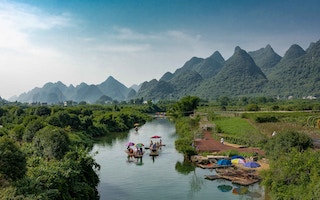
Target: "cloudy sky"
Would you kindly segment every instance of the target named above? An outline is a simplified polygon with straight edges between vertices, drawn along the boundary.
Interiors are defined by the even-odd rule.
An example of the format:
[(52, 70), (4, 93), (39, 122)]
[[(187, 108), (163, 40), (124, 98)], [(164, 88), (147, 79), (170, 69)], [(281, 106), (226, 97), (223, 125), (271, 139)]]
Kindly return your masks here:
[(160, 78), (166, 72), (173, 72), (180, 67), (193, 56), (207, 58), (215, 51), (219, 51), (226, 60), (233, 54), (236, 45), (247, 51), (257, 50), (270, 44), (279, 55), (283, 56), (286, 50), (293, 44), (297, 44), (306, 49), (311, 43), (320, 40), (320, 1), (316, 0), (200, 0), (28, 0), (0, 0), (0, 96), (7, 99), (12, 96), (27, 92), (36, 87), (42, 87), (45, 83), (61, 81), (68, 86), (72, 84), (76, 86), (83, 82), (90, 84), (99, 84), (111, 76), (128, 87), (132, 85)]

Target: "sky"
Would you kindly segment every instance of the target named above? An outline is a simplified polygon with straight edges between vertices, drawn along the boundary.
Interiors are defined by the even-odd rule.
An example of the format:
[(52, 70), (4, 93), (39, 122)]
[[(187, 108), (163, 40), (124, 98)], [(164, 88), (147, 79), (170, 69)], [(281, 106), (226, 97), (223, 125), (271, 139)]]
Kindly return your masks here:
[(68, 86), (71, 84), (76, 86), (83, 82), (90, 84), (100, 84), (111, 76), (128, 87), (155, 79), (159, 80), (166, 72), (173, 72), (193, 57), (207, 58), (212, 55), (215, 51), (219, 51), (226, 61), (233, 55), (235, 47), (238, 46), (248, 52), (257, 50), (269, 44), (282, 57), (292, 44), (298, 44), (304, 49), (308, 48), (311, 42), (317, 42), (320, 38), (320, 1), (316, 0), (185, 0), (10, 0), (0, 0), (0, 97), (7, 99), (15, 95), (19, 95), (50, 82), (54, 83), (60, 81)]

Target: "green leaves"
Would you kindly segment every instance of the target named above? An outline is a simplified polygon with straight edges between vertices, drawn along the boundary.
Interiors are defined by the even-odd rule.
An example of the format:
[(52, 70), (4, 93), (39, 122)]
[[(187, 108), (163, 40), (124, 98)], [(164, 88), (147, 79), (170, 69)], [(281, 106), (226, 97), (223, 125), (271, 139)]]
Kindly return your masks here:
[(7, 179), (12, 180), (16, 180), (23, 177), (26, 171), (26, 158), (24, 154), (18, 147), (14, 142), (13, 140), (5, 136), (2, 137), (0, 137), (0, 179), (2, 175), (3, 177)]
[(46, 126), (46, 127), (38, 131), (35, 136), (33, 140), (33, 143), (37, 150), (38, 154), (45, 157), (49, 159), (61, 159), (68, 150), (70, 141), (65, 131), (64, 130), (57, 127), (51, 126)]
[(303, 151), (307, 149), (312, 146), (312, 141), (310, 137), (305, 134), (293, 131), (289, 131), (291, 132), (279, 133), (273, 137), (269, 140), (265, 147), (266, 152), (271, 158), (275, 160), (283, 153), (288, 153), (296, 149), (299, 151)]
[(263, 174), (263, 184), (269, 188), (272, 194), (275, 199), (292, 199), (293, 196), (295, 200), (296, 199), (318, 199), (320, 191), (319, 186), (320, 170), (319, 158), (320, 160), (320, 153), (314, 151), (310, 149), (305, 151), (300, 152), (296, 149), (292, 149), (292, 151), (288, 153), (280, 155), (277, 160), (272, 160), (270, 164), (270, 170)]

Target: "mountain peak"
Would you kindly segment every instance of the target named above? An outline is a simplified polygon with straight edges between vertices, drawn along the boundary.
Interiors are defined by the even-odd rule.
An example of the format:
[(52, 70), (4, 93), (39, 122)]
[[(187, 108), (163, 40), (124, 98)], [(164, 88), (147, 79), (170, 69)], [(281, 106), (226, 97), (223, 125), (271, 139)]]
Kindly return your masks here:
[(196, 57), (192, 57), (191, 59), (184, 64), (182, 68), (188, 69), (189, 70), (195, 65), (200, 63), (203, 59), (203, 58)]
[(221, 55), (219, 51), (215, 51), (209, 58), (210, 58), (219, 62), (219, 63), (223, 63), (225, 60), (222, 55)]
[(256, 64), (261, 68), (264, 73), (268, 74), (274, 66), (280, 62), (281, 58), (282, 57), (275, 53), (271, 46), (271, 45), (267, 44), (265, 48), (262, 48), (258, 50), (250, 52), (248, 52), (249, 54), (253, 59)]
[(233, 74), (237, 76), (236, 74), (246, 74), (251, 76), (253, 75), (255, 76), (259, 74), (260, 77), (266, 78), (262, 71), (261, 70), (255, 63), (252, 57), (244, 50), (242, 50), (238, 45), (235, 49), (234, 55), (229, 58), (226, 62), (223, 70), (227, 70), (229, 74)]
[(283, 58), (283, 59), (287, 60), (288, 59), (294, 59), (299, 57), (305, 54), (306, 53), (303, 49), (303, 48), (296, 44), (293, 44), (286, 52)]
[(113, 76), (109, 76), (106, 81), (115, 81), (116, 80)]
[(273, 48), (271, 46), (270, 44), (267, 44), (265, 48), (266, 49), (268, 50)]
[(238, 46), (236, 46), (234, 52), (235, 53), (240, 52), (242, 49)]
[(311, 42), (308, 48), (307, 51), (311, 56), (313, 60), (315, 57), (319, 57), (320, 55), (320, 40), (315, 43), (313, 42), (312, 44)]

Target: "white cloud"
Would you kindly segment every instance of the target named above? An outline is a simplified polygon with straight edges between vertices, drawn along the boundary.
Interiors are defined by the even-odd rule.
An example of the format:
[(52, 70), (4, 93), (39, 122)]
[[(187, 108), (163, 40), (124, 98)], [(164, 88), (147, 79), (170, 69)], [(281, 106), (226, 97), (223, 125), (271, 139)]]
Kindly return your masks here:
[(56, 63), (56, 59), (63, 57), (56, 49), (50, 46), (43, 46), (37, 45), (30, 39), (36, 35), (38, 31), (48, 31), (56, 27), (66, 27), (69, 23), (69, 18), (64, 14), (60, 16), (49, 15), (36, 8), (24, 4), (20, 4), (7, 1), (0, 1), (0, 31), (1, 35), (0, 40), (0, 62), (2, 63), (0, 79), (0, 95), (7, 98), (13, 95), (22, 93), (31, 88), (35, 87), (35, 85), (45, 78), (41, 73), (50, 73), (54, 70), (48, 68), (52, 63)]
[(94, 37), (77, 37), (73, 46), (73, 52), (72, 65), (77, 67), (77, 74), (72, 75), (76, 77), (78, 73), (86, 73), (82, 78), (83, 82), (96, 84), (102, 82), (109, 76), (113, 76), (119, 81), (127, 86), (134, 84), (138, 84), (150, 80), (154, 78), (159, 79), (165, 73), (169, 71), (172, 72), (183, 65), (189, 59), (201, 48), (200, 36), (188, 34), (188, 33), (176, 30), (172, 30), (159, 32), (141, 32), (124, 27), (115, 27), (107, 33), (101, 34)]
[[(57, 16), (45, 14), (36, 8), (23, 4), (13, 3), (5, 1), (6, 2), (0, 2), (0, 30), (1, 34), (0, 43), (0, 48), (3, 48), (19, 52), (27, 53), (25, 52), (34, 53), (40, 52), (43, 50), (38, 47), (33, 45), (29, 40), (29, 34), (32, 34), (32, 31), (44, 30), (48, 30), (54, 28), (54, 27), (69, 26), (69, 18), (65, 15)], [(37, 48), (40, 50), (35, 50)]]

